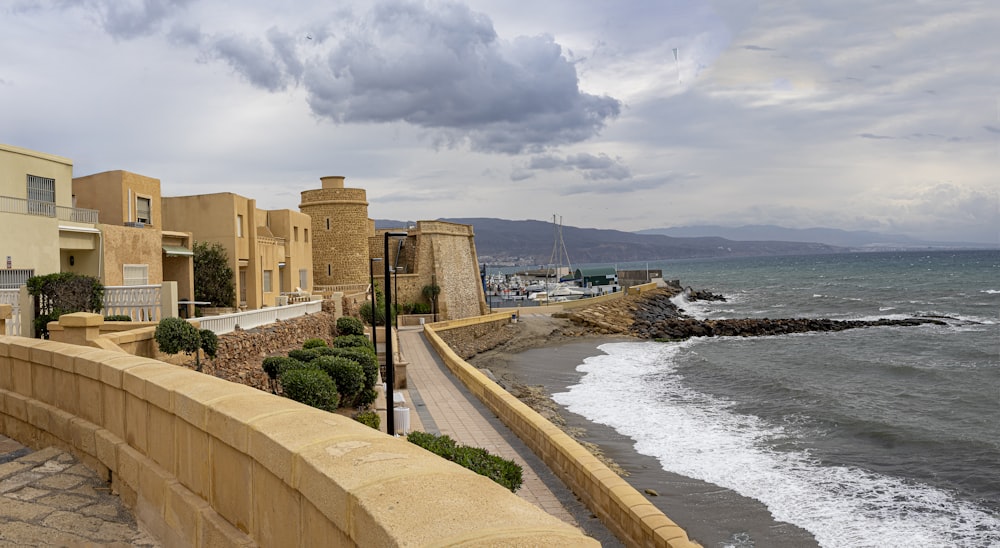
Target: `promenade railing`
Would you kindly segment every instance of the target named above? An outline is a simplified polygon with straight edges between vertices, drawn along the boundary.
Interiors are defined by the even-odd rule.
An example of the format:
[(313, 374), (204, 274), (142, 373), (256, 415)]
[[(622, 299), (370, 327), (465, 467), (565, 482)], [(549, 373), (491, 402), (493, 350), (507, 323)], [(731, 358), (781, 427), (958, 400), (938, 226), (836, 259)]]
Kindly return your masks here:
[(246, 330), (273, 323), (279, 320), (286, 320), (322, 311), (322, 301), (317, 300), (308, 302), (291, 304), (284, 306), (271, 307), (215, 316), (208, 316), (188, 319), (188, 321), (199, 323), (202, 329), (208, 329), (219, 335), (232, 332), (238, 328)]

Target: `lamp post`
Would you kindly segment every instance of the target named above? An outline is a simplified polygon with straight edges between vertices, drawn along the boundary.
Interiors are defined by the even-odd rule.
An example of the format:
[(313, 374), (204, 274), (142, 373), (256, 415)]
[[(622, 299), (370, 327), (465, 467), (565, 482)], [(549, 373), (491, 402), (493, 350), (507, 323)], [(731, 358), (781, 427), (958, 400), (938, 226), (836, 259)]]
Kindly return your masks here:
[(370, 258), (370, 284), (372, 301), (371, 302), (371, 316), (372, 336), (373, 348), (374, 346), (377, 362), (377, 346), (376, 323), (376, 304), (373, 271), (373, 262), (382, 261), (382, 258)]
[[(394, 387), (394, 374), (392, 340), (388, 327), (389, 323), (387, 320), (387, 333), (385, 345), (386, 361), (386, 379), (387, 391), (386, 395), (387, 411), (387, 431), (391, 436), (395, 436), (394, 405), (394, 399), (393, 395)], [(387, 259), (389, 256), (389, 238), (407, 237), (407, 232), (386, 232), (384, 235), (384, 256), (387, 260), (383, 261), (384, 269), (384, 278), (388, 283), (390, 271), (390, 267)], [(386, 287), (385, 298), (385, 317), (390, 318), (390, 308), (392, 305), (391, 292), (389, 284), (385, 283)]]
[(394, 287), (393, 291), (394, 305), (393, 315), (394, 323), (395, 328), (398, 330), (398, 314), (399, 310), (398, 303), (398, 266), (393, 269), (393, 283)]

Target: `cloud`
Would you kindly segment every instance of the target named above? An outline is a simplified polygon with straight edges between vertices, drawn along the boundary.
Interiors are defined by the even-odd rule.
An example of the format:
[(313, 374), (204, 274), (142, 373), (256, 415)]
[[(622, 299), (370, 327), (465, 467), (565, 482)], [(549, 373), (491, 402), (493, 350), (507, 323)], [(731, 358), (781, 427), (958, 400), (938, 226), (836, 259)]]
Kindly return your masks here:
[(489, 18), (458, 4), (417, 4), (395, 1), (378, 4), (365, 17), (351, 21), (340, 40), (322, 60), (308, 65), (303, 80), (314, 113), (339, 123), (385, 123), (402, 121), (434, 132), (437, 143), (453, 147), (467, 142), (474, 151), (516, 153), (583, 141), (597, 135), (608, 121), (618, 116), (622, 105), (617, 99), (581, 92), (575, 68), (551, 36), (518, 37), (507, 42), (498, 37)]
[(754, 45), (743, 45), (742, 49), (753, 51), (775, 51), (774, 48), (765, 47)]
[(894, 137), (869, 133), (863, 133), (859, 134), (859, 138), (860, 137), (868, 139), (881, 140), (889, 140), (894, 139)]
[(610, 194), (621, 195), (636, 192), (652, 190), (698, 178), (696, 174), (684, 173), (671, 173), (664, 176), (651, 176), (631, 178), (627, 180), (604, 180), (586, 184), (567, 185), (559, 188), (558, 193), (563, 196), (567, 196), (583, 194)]
[[(84, 0), (79, 4), (94, 10), (102, 27), (108, 34), (117, 39), (132, 39), (151, 34), (158, 31), (163, 22), (192, 3), (192, 0)], [(74, 5), (70, 2), (61, 2), (65, 5)]]
[(602, 153), (596, 155), (587, 153), (580, 153), (561, 157), (550, 155), (533, 156), (526, 165), (515, 169), (511, 175), (511, 180), (516, 181), (523, 180), (534, 176), (533, 171), (571, 171), (580, 173), (585, 180), (624, 180), (632, 177), (629, 169), (620, 158), (612, 158), (606, 154)]

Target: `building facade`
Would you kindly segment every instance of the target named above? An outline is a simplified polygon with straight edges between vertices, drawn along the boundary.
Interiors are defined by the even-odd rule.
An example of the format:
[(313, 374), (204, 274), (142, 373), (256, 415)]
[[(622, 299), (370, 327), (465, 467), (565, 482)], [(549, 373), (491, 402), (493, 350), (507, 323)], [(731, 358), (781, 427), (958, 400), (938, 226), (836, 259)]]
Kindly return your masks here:
[(282, 304), (282, 294), (299, 290), (308, 293), (312, 290), (312, 251), (310, 218), (302, 213), (289, 210), (266, 211), (257, 208), (255, 200), (231, 193), (209, 194), (163, 198), (163, 223), (167, 229), (191, 231), (196, 242), (219, 243), (225, 250), (235, 277), (236, 303), (210, 303), (215, 307), (228, 307), (233, 304), (242, 309), (253, 309)]

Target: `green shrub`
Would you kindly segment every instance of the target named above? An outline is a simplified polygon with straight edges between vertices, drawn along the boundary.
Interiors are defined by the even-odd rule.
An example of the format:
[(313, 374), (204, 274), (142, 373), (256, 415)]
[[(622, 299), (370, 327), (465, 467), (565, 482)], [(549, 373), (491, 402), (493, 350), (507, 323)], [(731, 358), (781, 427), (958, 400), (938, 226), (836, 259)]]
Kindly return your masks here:
[(291, 399), (320, 409), (332, 412), (338, 407), (340, 398), (335, 382), (323, 371), (319, 369), (291, 369), (282, 373), (279, 378), (284, 394)]
[(366, 388), (357, 395), (354, 403), (355, 407), (366, 408), (373, 404), (376, 400), (378, 396), (378, 391), (373, 388)]
[(364, 325), (361, 320), (353, 317), (343, 316), (337, 320), (336, 324), (337, 334), (340, 335), (364, 335)]
[(431, 308), (430, 304), (426, 303), (412, 303), (411, 308), (411, 314), (431, 314)]
[(131, 316), (127, 315), (110, 315), (104, 317), (104, 321), (109, 322), (131, 322), (132, 320)]
[[(384, 301), (380, 298), (376, 305), (375, 316), (376, 325), (380, 326), (385, 325), (385, 306)], [(359, 316), (364, 319), (365, 322), (370, 322), (372, 318), (371, 307), (371, 301), (366, 301), (359, 307)], [(390, 305), (390, 324), (394, 322), (395, 314)]]
[(180, 352), (195, 356), (196, 369), (201, 372), (202, 368), (198, 349), (203, 350), (208, 358), (215, 358), (218, 347), (218, 336), (210, 330), (200, 330), (190, 323), (180, 318), (169, 317), (161, 319), (154, 332), (154, 337), (160, 351), (169, 354), (176, 354)]
[(428, 450), (490, 479), (514, 492), (518, 490), (523, 482), (522, 473), (522, 467), (513, 461), (491, 454), (486, 449), (460, 445), (446, 435), (440, 436), (423, 432), (412, 432), (407, 436), (407, 440)]
[(312, 362), (318, 366), (334, 380), (344, 404), (352, 404), (356, 397), (365, 387), (365, 374), (361, 365), (356, 362), (344, 357), (328, 356), (322, 356), (317, 358)]
[(58, 320), (61, 315), (77, 312), (99, 312), (103, 307), (104, 287), (97, 278), (69, 272), (63, 272), (30, 277), (25, 283), (29, 294), (35, 297), (39, 307), (45, 313), (40, 313), (33, 321), (37, 338), (47, 339), (49, 335), (47, 326), (49, 322)]
[(208, 358), (213, 359), (216, 357), (218, 349), (218, 336), (213, 331), (206, 329), (199, 330), (200, 341), (200, 345), (205, 354)]
[(336, 353), (339, 349), (328, 346), (323, 346), (319, 347), (316, 347), (309, 349), (317, 353), (318, 356), (325, 356), (336, 355)]
[(288, 356), (302, 362), (309, 362), (320, 356), (320, 352), (315, 349), (295, 349), (289, 352), (288, 351)]
[(299, 368), (306, 368), (305, 363), (290, 357), (284, 356), (273, 356), (263, 359), (262, 368), (271, 380), (276, 380), (281, 374), (287, 370)]
[(375, 411), (363, 411), (355, 414), (353, 418), (357, 421), (370, 427), (376, 430), (380, 430), (380, 417)]
[(321, 338), (311, 338), (306, 340), (303, 344), (302, 349), (310, 349), (323, 347), (327, 347), (327, 344), (325, 340)]
[(200, 346), (200, 334), (198, 329), (192, 324), (180, 318), (168, 317), (161, 320), (155, 329), (154, 336), (160, 351), (169, 354), (175, 354), (182, 352), (189, 354), (196, 353)]
[(361, 365), (365, 375), (365, 387), (370, 388), (374, 387), (378, 381), (379, 368), (377, 359), (371, 351), (357, 347), (352, 347), (348, 348), (336, 348), (332, 349), (331, 355), (344, 357), (356, 362)]
[(368, 348), (374, 351), (374, 345), (369, 339), (361, 335), (343, 335), (335, 338), (334, 341), (334, 347), (339, 348), (349, 348), (353, 347)]

